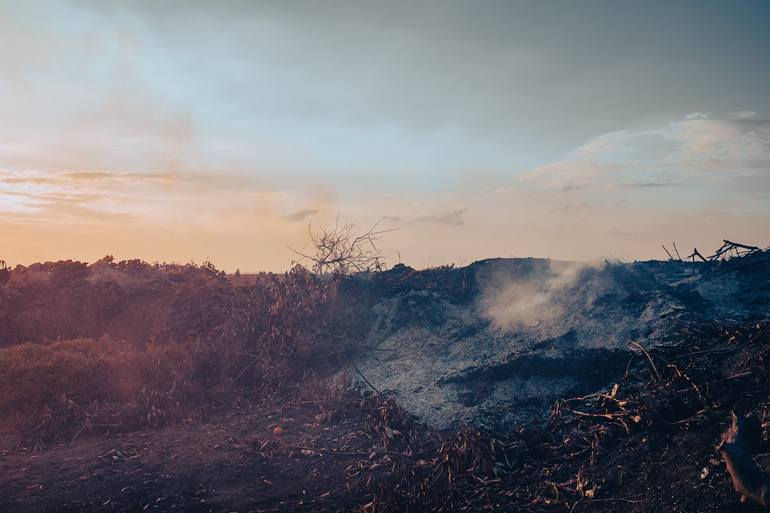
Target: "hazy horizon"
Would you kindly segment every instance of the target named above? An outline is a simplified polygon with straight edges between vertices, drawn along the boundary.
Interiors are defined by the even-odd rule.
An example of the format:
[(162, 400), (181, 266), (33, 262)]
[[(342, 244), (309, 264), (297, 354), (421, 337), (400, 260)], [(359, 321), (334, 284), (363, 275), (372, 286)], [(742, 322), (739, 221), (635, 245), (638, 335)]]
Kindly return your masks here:
[(109, 253), (120, 259), (187, 262), (209, 260), (227, 271), (285, 270), (295, 257), (288, 248), (308, 246), (307, 227), (332, 223), (336, 215), (365, 229), (383, 217), (382, 228), (398, 228), (383, 237), (382, 250), (388, 260), (419, 267), (511, 256), (572, 260), (665, 258), (660, 244), (675, 241), (683, 255), (694, 247), (709, 253), (725, 238), (766, 247), (770, 242), (770, 5), (764, 1), (588, 2), (282, 2), (0, 1), (0, 257), (13, 265), (69, 258), (92, 262)]

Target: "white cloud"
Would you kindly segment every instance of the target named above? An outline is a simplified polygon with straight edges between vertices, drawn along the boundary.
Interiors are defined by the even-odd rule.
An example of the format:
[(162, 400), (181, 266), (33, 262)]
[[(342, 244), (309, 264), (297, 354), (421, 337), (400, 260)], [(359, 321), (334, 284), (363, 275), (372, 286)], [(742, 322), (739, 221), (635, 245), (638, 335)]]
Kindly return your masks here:
[(730, 116), (731, 118), (736, 119), (748, 119), (755, 118), (757, 114), (756, 112), (752, 111), (736, 111), (738, 112), (733, 112)]
[(545, 165), (527, 172), (520, 176), (520, 180), (527, 184), (565, 190), (574, 190), (590, 186), (600, 180), (602, 176), (609, 174), (614, 168), (607, 164), (589, 160), (566, 160)]
[(525, 172), (519, 178), (520, 183), (530, 187), (568, 191), (591, 188), (609, 190), (624, 188), (650, 188), (655, 185), (722, 183), (731, 184), (750, 179), (755, 183), (770, 182), (762, 178), (770, 175), (770, 122), (745, 115), (741, 118), (719, 119), (706, 119), (702, 113), (696, 113), (661, 127), (642, 130), (624, 130), (601, 135), (570, 151), (563, 159)]
[(315, 208), (305, 208), (283, 216), (283, 217), (290, 222), (296, 223), (297, 222), (302, 222), (306, 220), (319, 212), (319, 209)]
[(441, 224), (451, 226), (462, 226), (465, 222), (464, 217), (467, 212), (468, 208), (462, 208), (440, 213), (422, 216), (414, 220), (414, 223), (430, 223)]

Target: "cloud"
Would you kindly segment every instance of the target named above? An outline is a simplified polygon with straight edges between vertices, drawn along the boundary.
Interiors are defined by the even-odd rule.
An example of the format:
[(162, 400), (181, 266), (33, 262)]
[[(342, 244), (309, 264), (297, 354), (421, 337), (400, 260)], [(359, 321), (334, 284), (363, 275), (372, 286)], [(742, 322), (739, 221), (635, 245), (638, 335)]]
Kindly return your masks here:
[(86, 171), (46, 171), (42, 170), (14, 171), (0, 170), (0, 210), (7, 212), (22, 212), (54, 223), (65, 220), (78, 220), (85, 223), (126, 222), (142, 222), (151, 225), (174, 223), (198, 223), (209, 225), (215, 217), (233, 209), (239, 209), (246, 220), (257, 216), (281, 218), (275, 211), (280, 209), (272, 204), (276, 201), (298, 202), (302, 200), (286, 193), (265, 188), (258, 183), (238, 176), (198, 174), (146, 173), (102, 170)]
[[(25, 214), (27, 220), (45, 220), (60, 223), (70, 220), (87, 220), (92, 223), (123, 223), (135, 220), (135, 216), (127, 212), (113, 211), (104, 205), (100, 208), (95, 206), (100, 204), (103, 197), (96, 194), (57, 192), (48, 192), (32, 193), (4, 190), (0, 190), (0, 203), (4, 208), (0, 211), (3, 215), (12, 214)], [(18, 201), (7, 202), (4, 198), (14, 198)]]
[(580, 202), (578, 203), (568, 203), (564, 205), (551, 209), (549, 213), (553, 214), (558, 213), (571, 213), (588, 208), (590, 205), (584, 202)]
[(641, 130), (623, 130), (601, 135), (572, 150), (563, 159), (523, 172), (518, 179), (519, 184), (537, 189), (571, 192), (585, 189), (609, 191), (623, 189), (648, 190), (685, 185), (699, 186), (717, 184), (736, 185), (745, 181), (763, 185), (770, 174), (770, 121), (746, 115), (729, 117), (725, 119), (710, 119), (701, 113), (694, 113), (685, 118), (660, 127)]
[(415, 224), (429, 223), (446, 225), (451, 226), (462, 226), (464, 223), (464, 215), (468, 210), (467, 208), (463, 208), (433, 215), (427, 215), (416, 218), (413, 222)]
[(559, 189), (563, 191), (572, 191), (587, 187), (593, 184), (601, 177), (615, 170), (618, 166), (599, 162), (587, 160), (568, 160), (556, 162), (539, 167), (520, 175), (519, 180), (525, 184), (549, 188)]
[(28, 170), (26, 171), (0, 171), (0, 183), (18, 185), (22, 184), (37, 185), (47, 185), (70, 186), (76, 185), (80, 182), (95, 182), (132, 183), (137, 184), (147, 182), (171, 182), (177, 179), (176, 175), (169, 173), (148, 173), (101, 171), (48, 171)]
[(13, 196), (31, 200), (57, 202), (73, 204), (83, 204), (100, 198), (101, 197), (95, 194), (75, 193), (58, 193), (54, 192), (46, 193), (38, 193), (40, 194), (4, 190), (0, 190), (0, 195), (7, 196)]
[(675, 187), (683, 185), (681, 182), (631, 182), (629, 183), (623, 183), (611, 184), (609, 187), (617, 189), (651, 189), (656, 188)]
[(311, 208), (306, 208), (289, 214), (282, 217), (290, 222), (294, 223), (303, 221), (319, 212), (319, 209)]
[(61, 173), (61, 176), (68, 179), (89, 181), (102, 180), (114, 180), (138, 182), (172, 182), (178, 177), (172, 173), (148, 173), (126, 172), (98, 171), (71, 171)]
[(327, 198), (315, 189), (309, 194), (270, 189), (259, 182), (238, 176), (199, 174), (172, 175), (101, 170), (93, 171), (0, 170), (0, 246), (8, 248), (6, 258), (22, 263), (60, 258), (94, 259), (106, 253), (149, 260), (186, 261), (211, 257), (225, 269), (282, 270), (292, 261), (285, 244), (300, 246), (307, 236), (305, 228), (289, 221), (282, 215), (294, 206), (308, 205), (323, 212), (328, 209), (320, 203)]
[(757, 115), (757, 113), (753, 111), (739, 111), (731, 113), (730, 117), (734, 119), (739, 119), (737, 120), (755, 118)]
[(65, 218), (80, 220), (88, 220), (93, 223), (104, 223), (117, 228), (114, 224), (132, 222), (136, 220), (136, 216), (128, 212), (117, 212), (95, 208), (82, 204), (65, 200), (58, 200), (51, 198), (38, 207), (38, 211), (42, 217), (48, 216), (56, 218), (60, 223)]
[(616, 148), (611, 141), (600, 139), (595, 139), (578, 147), (574, 153), (584, 158), (588, 158)]

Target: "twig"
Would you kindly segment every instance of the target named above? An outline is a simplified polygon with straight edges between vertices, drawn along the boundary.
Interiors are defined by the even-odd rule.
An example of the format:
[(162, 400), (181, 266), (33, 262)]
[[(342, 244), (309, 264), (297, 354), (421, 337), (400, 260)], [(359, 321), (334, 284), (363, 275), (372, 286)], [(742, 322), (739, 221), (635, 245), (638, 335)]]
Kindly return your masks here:
[(234, 379), (233, 377), (232, 383), (234, 384), (241, 376), (245, 374), (246, 371), (250, 368), (256, 363), (258, 359), (254, 358)]
[(653, 370), (658, 382), (663, 381), (651, 357), (647, 351), (640, 344), (636, 342), (631, 342), (630, 345), (635, 347), (642, 351), (647, 358)]
[(753, 372), (749, 370), (732, 375), (725, 378), (726, 380), (730, 380), (739, 379), (753, 375)]
[(348, 360), (349, 364), (356, 372), (369, 387), (379, 396), (384, 396), (366, 377), (362, 372), (355, 364), (349, 356), (345, 353), (343, 353)]
[(676, 242), (672, 242), (673, 247), (675, 252), (677, 256), (677, 258), (680, 262), (682, 260), (681, 256), (675, 243)]
[(84, 422), (83, 424), (78, 430), (73, 437), (70, 442), (70, 445), (72, 445), (83, 431), (86, 427), (86, 423)]

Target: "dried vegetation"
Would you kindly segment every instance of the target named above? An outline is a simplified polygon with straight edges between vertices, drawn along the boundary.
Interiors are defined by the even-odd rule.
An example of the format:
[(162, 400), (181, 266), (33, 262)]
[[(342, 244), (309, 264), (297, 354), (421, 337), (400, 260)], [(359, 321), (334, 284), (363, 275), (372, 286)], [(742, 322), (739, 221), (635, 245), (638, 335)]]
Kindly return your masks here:
[[(197, 422), (243, 403), (281, 405), (306, 415), (306, 432), (330, 433), (294, 440), (284, 434), (281, 422), (268, 425), (271, 435), (252, 440), (247, 449), (249, 461), (285, 465), (286, 473), (315, 458), (343, 459), (344, 464), (314, 466), (309, 476), (316, 490), (322, 476), (328, 486), (313, 496), (302, 494), (275, 502), (262, 501), (252, 511), (468, 512), (479, 511), (572, 512), (683, 512), (752, 511), (752, 506), (740, 505), (715, 446), (735, 414), (753, 413), (761, 422), (759, 467), (768, 466), (770, 417), (770, 322), (766, 319), (688, 328), (677, 342), (657, 349), (631, 344), (627, 367), (605, 391), (558, 401), (546, 426), (531, 425), (501, 434), (483, 426), (467, 426), (454, 432), (431, 431), (380, 392), (351, 390), (348, 384), (333, 386), (323, 379), (346, 363), (366, 327), (365, 298), (356, 296), (343, 276), (325, 280), (299, 266), (286, 275), (260, 274), (248, 285), (236, 285), (211, 266), (171, 266), (104, 260), (92, 265), (67, 262), (12, 269), (0, 289), (3, 347), (0, 351), (0, 408), (3, 422), (23, 432), (22, 446), (40, 446), (53, 440), (73, 441), (88, 435), (154, 427), (176, 422)], [(464, 278), (450, 285), (460, 293), (468, 287)], [(714, 266), (744, 265), (738, 258)], [(441, 270), (414, 278), (441, 277)], [(754, 258), (745, 265), (767, 265)]]
[(114, 262), (109, 257), (91, 265), (69, 261), (14, 268), (0, 289), (0, 347), (0, 376), (0, 423), (20, 429), (24, 436), (22, 444), (39, 446), (51, 440), (72, 439), (85, 434), (122, 431), (199, 419), (237, 398), (262, 401), (296, 393), (304, 380), (325, 375), (351, 350), (362, 321), (355, 307), (342, 304), (338, 294), (341, 280), (321, 280), (300, 266), (285, 274), (258, 274), (249, 286), (233, 286), (227, 277), (210, 265), (153, 265), (138, 261)]

